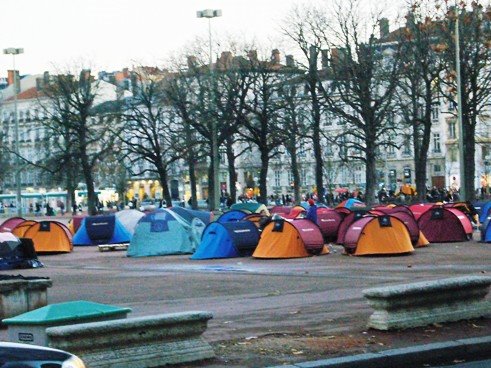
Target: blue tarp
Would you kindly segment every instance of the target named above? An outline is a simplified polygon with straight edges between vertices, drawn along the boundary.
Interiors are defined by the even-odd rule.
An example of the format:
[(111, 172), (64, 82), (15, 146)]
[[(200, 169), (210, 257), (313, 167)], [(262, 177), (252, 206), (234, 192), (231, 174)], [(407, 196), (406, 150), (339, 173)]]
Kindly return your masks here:
[(242, 220), (248, 215), (244, 212), (239, 210), (231, 210), (222, 214), (217, 220), (217, 222), (221, 223), (234, 222)]
[(110, 244), (128, 243), (132, 236), (113, 214), (109, 216), (90, 216), (83, 219), (79, 228), (73, 237), (73, 246), (91, 245)]
[(157, 209), (141, 218), (136, 228), (128, 248), (127, 256), (131, 257), (148, 256), (159, 256), (177, 254), (191, 254), (195, 250), (205, 226), (203, 222), (194, 216), (189, 223), (175, 212), (169, 209)]
[(221, 223), (217, 222), (210, 223), (205, 229), (203, 233), (201, 242), (191, 259), (202, 259), (227, 258), (252, 255), (259, 241), (259, 231), (253, 222), (246, 221)]
[(488, 216), (481, 224), (481, 241), (484, 242), (491, 242), (491, 225), (490, 227), (491, 221), (491, 216)]
[[(484, 223), (486, 220), (491, 209), (491, 201), (484, 203), (481, 207), (479, 213), (479, 219), (480, 223)], [(476, 209), (477, 211), (477, 208)]]

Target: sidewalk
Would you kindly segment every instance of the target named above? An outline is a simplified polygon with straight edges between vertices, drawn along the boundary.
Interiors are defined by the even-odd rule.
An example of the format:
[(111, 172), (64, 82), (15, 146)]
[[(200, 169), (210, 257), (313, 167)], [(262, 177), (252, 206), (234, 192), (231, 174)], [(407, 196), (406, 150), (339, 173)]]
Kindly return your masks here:
[(491, 336), (484, 336), (486, 337), (474, 338), (422, 345), (405, 348), (387, 350), (378, 352), (321, 360), (307, 362), (289, 365), (274, 366), (269, 368), (373, 368), (385, 368), (404, 367), (408, 368), (423, 367), (454, 363), (483, 360), (491, 358)]

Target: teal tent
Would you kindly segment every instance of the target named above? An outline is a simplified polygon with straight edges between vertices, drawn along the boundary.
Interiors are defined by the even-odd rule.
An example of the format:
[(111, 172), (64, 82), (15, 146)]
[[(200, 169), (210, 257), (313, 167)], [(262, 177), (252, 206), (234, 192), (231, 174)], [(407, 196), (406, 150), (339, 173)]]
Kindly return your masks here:
[(200, 240), (205, 224), (198, 217), (192, 218), (190, 222), (186, 220), (175, 212), (168, 209), (158, 209), (141, 218), (131, 239), (126, 256), (132, 257), (149, 256), (157, 256), (179, 254), (190, 254), (194, 252)]

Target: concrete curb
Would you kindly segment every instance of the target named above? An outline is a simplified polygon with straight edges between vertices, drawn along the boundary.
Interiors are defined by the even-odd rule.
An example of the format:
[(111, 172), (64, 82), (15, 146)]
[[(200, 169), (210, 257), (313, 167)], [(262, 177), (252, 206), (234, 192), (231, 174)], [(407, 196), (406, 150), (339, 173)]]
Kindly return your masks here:
[(473, 361), (491, 358), (491, 336), (484, 336), (486, 337), (473, 338), (450, 341), (382, 351), (373, 353), (369, 353), (300, 363), (270, 367), (268, 368), (379, 368), (410, 367), (421, 366), (424, 364), (448, 363), (456, 359), (469, 361)]

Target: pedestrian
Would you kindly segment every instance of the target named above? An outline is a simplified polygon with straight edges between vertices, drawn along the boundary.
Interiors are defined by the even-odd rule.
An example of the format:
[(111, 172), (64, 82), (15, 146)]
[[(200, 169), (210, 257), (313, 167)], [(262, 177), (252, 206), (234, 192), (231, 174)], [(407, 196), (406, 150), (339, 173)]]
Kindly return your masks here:
[(308, 199), (309, 209), (308, 207), (306, 218), (317, 224), (317, 207), (314, 200), (312, 199)]

